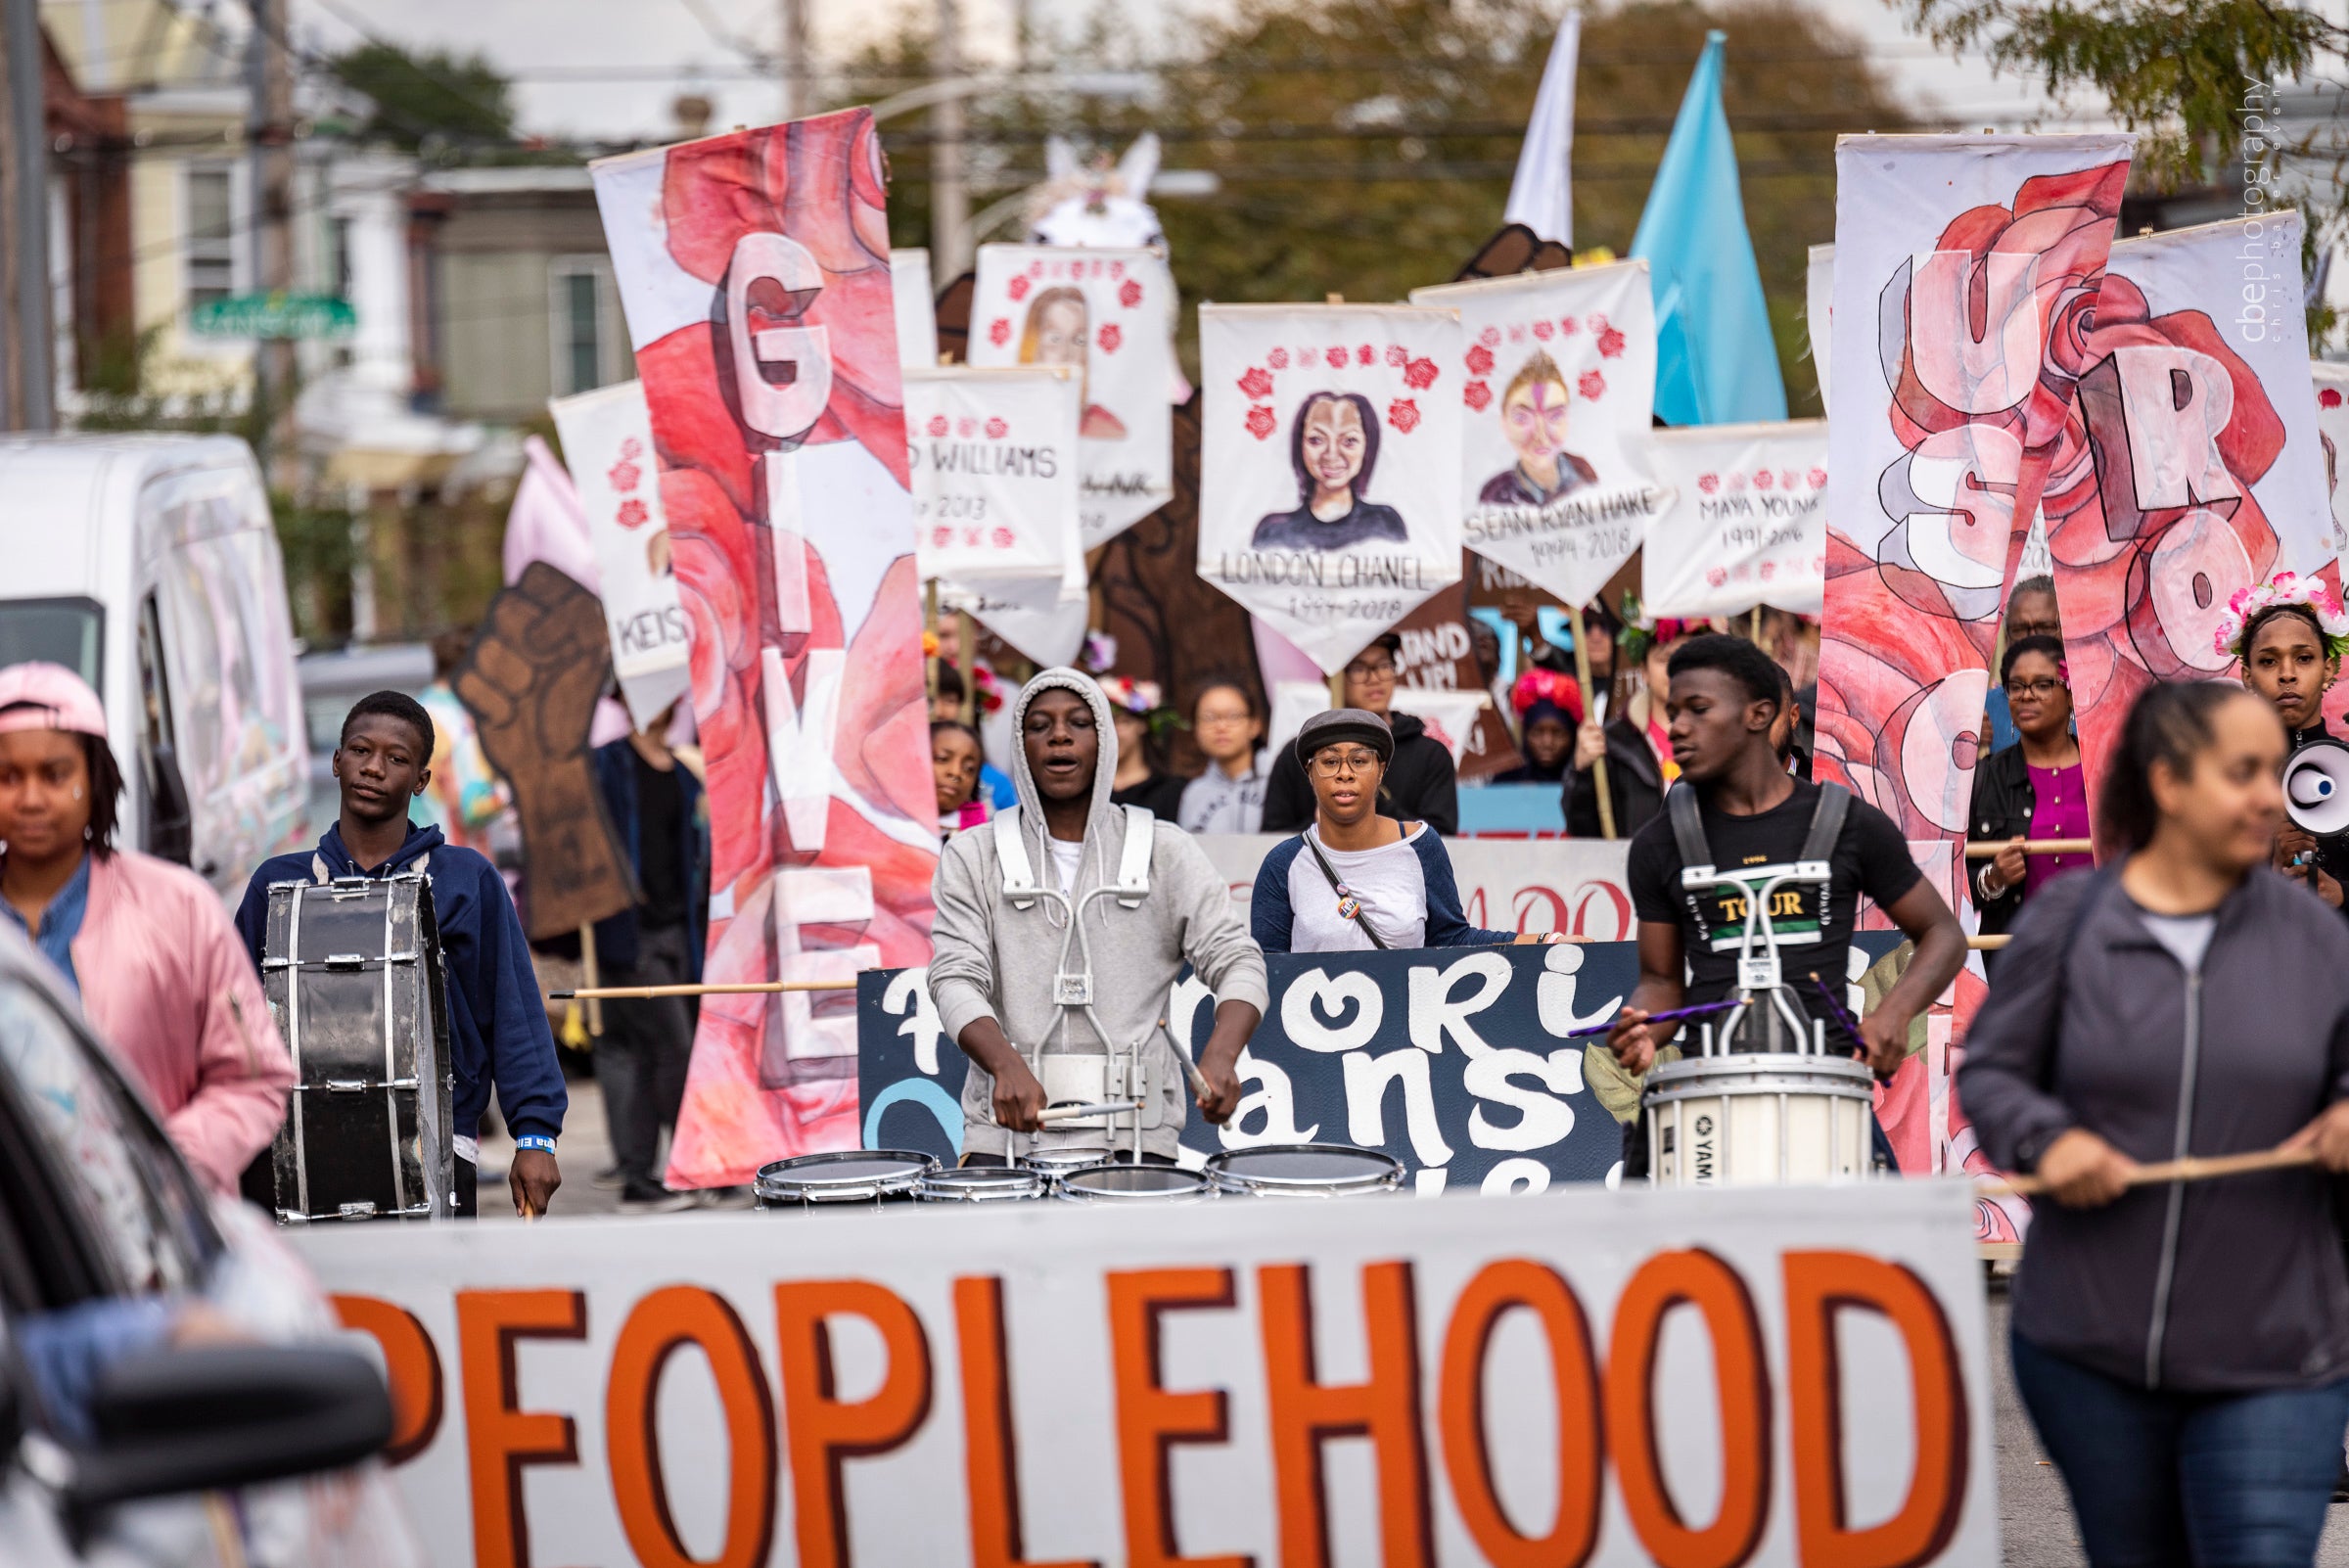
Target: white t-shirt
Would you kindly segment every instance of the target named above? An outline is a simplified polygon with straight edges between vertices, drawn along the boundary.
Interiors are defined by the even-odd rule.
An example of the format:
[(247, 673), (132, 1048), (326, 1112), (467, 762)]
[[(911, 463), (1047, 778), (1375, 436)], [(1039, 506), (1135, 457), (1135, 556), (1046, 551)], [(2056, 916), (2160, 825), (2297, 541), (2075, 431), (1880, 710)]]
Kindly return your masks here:
[(1063, 895), (1073, 899), (1085, 846), (1083, 841), (1069, 842), (1050, 837), (1048, 844), (1059, 888)]
[[(1317, 827), (1308, 831), (1314, 845), (1361, 906), (1361, 918), (1368, 920), (1389, 948), (1416, 948), (1424, 945), (1428, 910), (1426, 877), (1415, 840), (1430, 830), (1423, 823), (1392, 844), (1361, 851), (1339, 851), (1320, 843)], [(1291, 950), (1297, 952), (1369, 950), (1374, 946), (1356, 922), (1339, 913), (1337, 896), (1309, 847), (1297, 853), (1289, 868), (1289, 890), (1292, 914)]]

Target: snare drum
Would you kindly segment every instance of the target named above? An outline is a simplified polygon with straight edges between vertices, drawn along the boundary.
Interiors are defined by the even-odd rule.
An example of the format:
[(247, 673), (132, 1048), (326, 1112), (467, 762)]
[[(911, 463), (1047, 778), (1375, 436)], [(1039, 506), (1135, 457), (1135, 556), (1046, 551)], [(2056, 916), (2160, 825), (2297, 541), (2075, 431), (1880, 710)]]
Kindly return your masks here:
[(1115, 1157), (1109, 1148), (1096, 1145), (1061, 1145), (1040, 1147), (1018, 1158), (1019, 1168), (1039, 1172), (1048, 1179), (1075, 1171), (1109, 1164)]
[(1405, 1172), (1401, 1162), (1382, 1152), (1336, 1144), (1307, 1143), (1290, 1145), (1269, 1145), (1221, 1152), (1207, 1160), (1205, 1172), (1219, 1195), (1341, 1197), (1390, 1192), (1400, 1185)]
[(1176, 1206), (1209, 1201), (1216, 1194), (1204, 1174), (1164, 1165), (1105, 1165), (1064, 1174), (1053, 1182), (1053, 1195), (1060, 1200), (1091, 1204), (1142, 1204)]
[(1870, 1171), (1872, 1074), (1862, 1061), (1813, 1054), (1751, 1053), (1687, 1059), (1655, 1068), (1643, 1098), (1654, 1185), (1671, 1186), (1817, 1183), (1859, 1179)]
[(792, 1208), (830, 1205), (877, 1205), (913, 1202), (923, 1180), (939, 1169), (938, 1161), (924, 1154), (902, 1151), (854, 1150), (819, 1153), (773, 1162), (759, 1169), (753, 1187), (759, 1209)]
[(1015, 1167), (971, 1167), (935, 1171), (921, 1179), (915, 1194), (917, 1201), (946, 1203), (983, 1203), (1040, 1200), (1048, 1195), (1050, 1179), (1044, 1172)]

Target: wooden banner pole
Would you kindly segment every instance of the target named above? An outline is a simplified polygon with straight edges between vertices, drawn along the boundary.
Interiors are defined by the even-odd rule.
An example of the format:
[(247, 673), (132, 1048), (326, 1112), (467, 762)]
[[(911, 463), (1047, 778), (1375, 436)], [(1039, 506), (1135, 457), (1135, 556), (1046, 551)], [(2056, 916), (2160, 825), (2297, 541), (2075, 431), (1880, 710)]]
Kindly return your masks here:
[(975, 729), (977, 724), (979, 696), (976, 654), (978, 639), (977, 623), (969, 610), (956, 611), (958, 634), (958, 669), (964, 687), (961, 711), (963, 721)]
[(587, 1032), (591, 1038), (600, 1037), (603, 1033), (601, 1009), (597, 997), (600, 993), (598, 961), (593, 924), (581, 924), (579, 931), (584, 987), (578, 994), (586, 1001), (585, 1018)]
[[(1593, 701), (1592, 680), (1583, 611), (1579, 606), (1569, 607), (1569, 614), (1577, 679), (1583, 695), (1586, 717), (1596, 717), (1597, 711)], [(1617, 834), (1605, 757), (1603, 753), (1593, 761), (1592, 774), (1602, 838), (1616, 840)]]
[[(929, 646), (935, 650), (940, 642), (941, 628), (939, 581), (933, 577), (925, 585), (925, 629), (929, 634)], [(925, 665), (927, 698), (934, 707), (940, 688), (940, 655), (933, 650), (926, 656)]]

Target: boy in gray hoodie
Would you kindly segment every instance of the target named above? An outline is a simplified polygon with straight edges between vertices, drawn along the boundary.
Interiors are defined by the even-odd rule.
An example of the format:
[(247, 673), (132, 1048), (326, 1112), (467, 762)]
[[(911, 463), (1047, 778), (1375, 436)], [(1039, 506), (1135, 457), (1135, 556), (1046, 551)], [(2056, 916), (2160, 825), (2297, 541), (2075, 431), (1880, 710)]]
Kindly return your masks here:
[[(1107, 700), (1089, 676), (1057, 668), (1038, 674), (1020, 692), (1011, 717), (1020, 745), (1011, 761), (1019, 807), (948, 841), (937, 870), (930, 987), (941, 1024), (974, 1063), (962, 1092), (965, 1163), (1011, 1160), (1037, 1144), (1112, 1142), (1101, 1122), (1038, 1134), (1046, 1103), (1123, 1098), (1147, 1091), (1139, 1122), (1144, 1158), (1174, 1160), (1183, 1123), (1185, 1068), (1164, 1022), (1169, 993), (1185, 962), (1218, 998), (1212, 1035), (1198, 1061), (1201, 1111), (1213, 1123), (1227, 1120), (1241, 1098), (1235, 1064), (1269, 999), (1263, 954), (1232, 907), (1226, 884), (1195, 843), (1175, 825), (1110, 803), (1118, 747)], [(1132, 1147), (1132, 1118), (1113, 1130), (1119, 1151)], [(1139, 1063), (1140, 1083), (1121, 1076), (1128, 1061)]]

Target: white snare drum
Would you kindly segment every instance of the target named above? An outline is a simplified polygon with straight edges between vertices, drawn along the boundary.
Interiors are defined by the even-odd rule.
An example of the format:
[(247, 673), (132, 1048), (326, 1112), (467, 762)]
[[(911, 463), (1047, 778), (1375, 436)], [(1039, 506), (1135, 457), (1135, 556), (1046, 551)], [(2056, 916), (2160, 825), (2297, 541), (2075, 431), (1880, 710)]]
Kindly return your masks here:
[(1041, 1173), (1048, 1178), (1071, 1172), (1110, 1164), (1114, 1156), (1110, 1149), (1101, 1145), (1070, 1144), (1039, 1147), (1019, 1157), (1019, 1167)]
[(1651, 1179), (1658, 1186), (1819, 1183), (1860, 1179), (1871, 1166), (1872, 1074), (1861, 1061), (1817, 1054), (1751, 1053), (1692, 1058), (1660, 1066), (1651, 1075), (1641, 1103), (1647, 1126)]
[(758, 1208), (764, 1210), (839, 1205), (877, 1205), (912, 1202), (923, 1179), (939, 1170), (938, 1161), (926, 1155), (907, 1151), (856, 1150), (813, 1154), (773, 1162), (760, 1169), (753, 1186)]
[(1050, 1178), (1040, 1171), (1017, 1167), (981, 1167), (939, 1170), (922, 1178), (914, 1194), (918, 1203), (987, 1203), (1041, 1200), (1048, 1195)]
[(1054, 1197), (1066, 1201), (1096, 1204), (1141, 1204), (1169, 1206), (1195, 1204), (1212, 1199), (1215, 1194), (1205, 1175), (1170, 1166), (1146, 1165), (1105, 1165), (1061, 1175), (1053, 1183)]
[(1269, 1145), (1221, 1152), (1207, 1160), (1205, 1170), (1211, 1184), (1221, 1195), (1340, 1197), (1391, 1192), (1401, 1183), (1405, 1172), (1401, 1162), (1382, 1152), (1336, 1144), (1307, 1143), (1290, 1145)]

